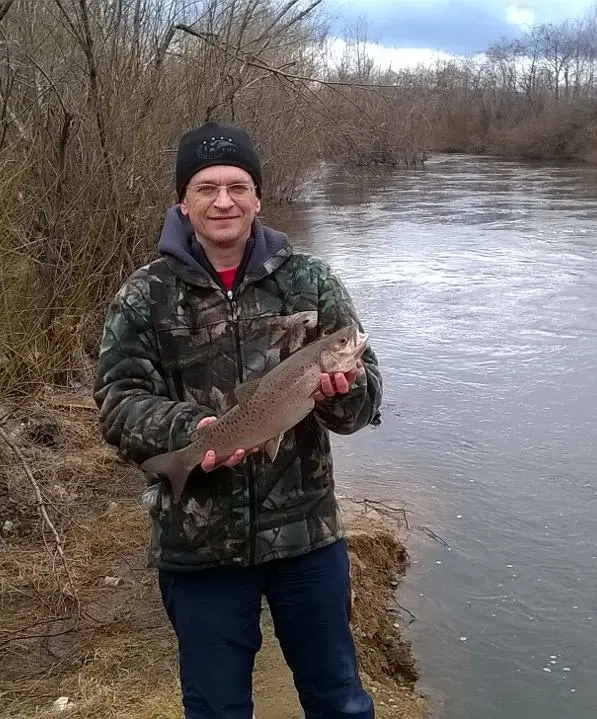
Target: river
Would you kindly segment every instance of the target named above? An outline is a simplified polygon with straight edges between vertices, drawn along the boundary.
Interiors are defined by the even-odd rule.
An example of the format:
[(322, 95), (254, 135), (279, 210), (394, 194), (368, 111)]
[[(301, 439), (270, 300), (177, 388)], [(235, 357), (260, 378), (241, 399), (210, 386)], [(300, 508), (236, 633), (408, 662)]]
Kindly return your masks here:
[[(306, 187), (303, 198), (275, 224), (290, 233), (294, 244), (328, 260), (348, 287), (377, 352), (385, 380), (383, 424), (349, 437), (333, 437), (339, 491), (405, 505), (409, 516), (412, 565), (398, 599), (417, 617), (408, 630), (423, 671), (421, 686), (442, 719), (588, 719), (597, 715), (597, 313), (597, 168), (548, 165), (453, 155), (433, 157), (423, 172), (372, 173), (360, 177), (324, 168), (316, 181)], [(450, 546), (431, 539), (419, 527), (430, 528)]]

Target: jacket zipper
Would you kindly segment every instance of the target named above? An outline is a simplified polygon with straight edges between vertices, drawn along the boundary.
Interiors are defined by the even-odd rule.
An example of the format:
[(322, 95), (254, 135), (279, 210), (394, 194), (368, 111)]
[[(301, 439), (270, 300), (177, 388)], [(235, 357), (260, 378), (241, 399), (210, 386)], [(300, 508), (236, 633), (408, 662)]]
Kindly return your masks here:
[(234, 326), (236, 350), (236, 354), (237, 372), (240, 384), (244, 381), (241, 354), (241, 350), (238, 320), (239, 319), (237, 303), (232, 291), (228, 291), (226, 294), (230, 304), (233, 324)]
[[(249, 505), (249, 528), (250, 534), (249, 563), (253, 565), (256, 551), (256, 495), (254, 485), (254, 481), (253, 462), (251, 456), (245, 460), (247, 464), (248, 473)], [(230, 305), (235, 337), (236, 352), (237, 372), (240, 384), (244, 381), (240, 340), (238, 307), (236, 299), (233, 292), (230, 289), (226, 294)]]

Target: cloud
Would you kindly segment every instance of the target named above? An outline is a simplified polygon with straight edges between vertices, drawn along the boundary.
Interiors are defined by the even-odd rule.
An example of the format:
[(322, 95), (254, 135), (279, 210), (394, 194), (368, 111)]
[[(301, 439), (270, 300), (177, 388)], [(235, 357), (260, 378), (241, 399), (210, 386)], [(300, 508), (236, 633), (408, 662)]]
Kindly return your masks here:
[(366, 16), (367, 20), (368, 39), (386, 46), (429, 49), (458, 54), (475, 53), (483, 51), (502, 37), (515, 37), (521, 29), (506, 20), (506, 8), (496, 3), (492, 4), (471, 0), (425, 0), (417, 4), (397, 2), (390, 5), (373, 2), (367, 6), (351, 4), (342, 6), (342, 14), (334, 28), (334, 34), (341, 35), (344, 26), (354, 24), (359, 17)]
[[(390, 47), (377, 43), (368, 42), (365, 46), (366, 54), (383, 70), (390, 68), (394, 70), (411, 67), (435, 65), (438, 61), (450, 59), (454, 56), (444, 52), (425, 48), (401, 47)], [(328, 42), (327, 49), (328, 59), (332, 64), (339, 63), (346, 48), (346, 42), (338, 37)]]
[(517, 5), (512, 5), (507, 8), (505, 17), (507, 22), (512, 25), (525, 29), (534, 25), (535, 21), (535, 15), (534, 11), (528, 8), (520, 7)]
[(515, 38), (536, 22), (559, 22), (571, 16), (578, 16), (592, 5), (593, 0), (477, 0), (419, 0), (415, 3), (410, 0), (331, 0), (333, 4), (329, 8), (336, 19), (332, 27), (332, 34), (342, 36), (344, 27), (353, 25), (358, 18), (366, 17), (368, 39), (383, 46), (433, 50), (456, 54), (475, 54), (487, 50), (489, 46), (503, 38)]

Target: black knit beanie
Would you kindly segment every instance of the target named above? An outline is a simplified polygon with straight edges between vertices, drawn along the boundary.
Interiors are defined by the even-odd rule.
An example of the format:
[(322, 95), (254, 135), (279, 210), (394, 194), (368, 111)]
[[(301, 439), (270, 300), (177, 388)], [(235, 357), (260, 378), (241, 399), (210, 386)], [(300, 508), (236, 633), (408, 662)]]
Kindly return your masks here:
[(181, 138), (178, 149), (176, 163), (176, 189), (180, 202), (189, 181), (194, 174), (203, 168), (216, 165), (230, 165), (239, 167), (247, 171), (252, 177), (257, 187), (257, 196), (261, 196), (262, 177), (260, 160), (246, 132), (242, 129), (213, 122), (209, 122), (198, 128), (189, 130)]

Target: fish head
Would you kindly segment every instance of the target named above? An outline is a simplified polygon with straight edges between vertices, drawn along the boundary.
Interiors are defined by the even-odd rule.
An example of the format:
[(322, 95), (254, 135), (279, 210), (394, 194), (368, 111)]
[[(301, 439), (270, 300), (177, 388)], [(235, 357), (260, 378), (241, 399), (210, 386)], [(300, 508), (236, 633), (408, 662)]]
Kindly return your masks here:
[(335, 332), (322, 339), (322, 349), (320, 355), (320, 366), (322, 371), (327, 373), (348, 372), (355, 368), (366, 347), (368, 339), (368, 334), (362, 333), (356, 325), (351, 325)]

